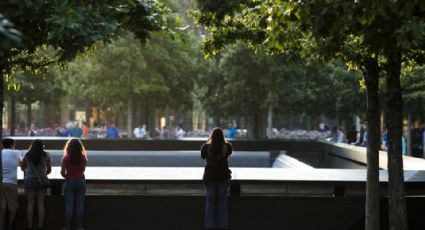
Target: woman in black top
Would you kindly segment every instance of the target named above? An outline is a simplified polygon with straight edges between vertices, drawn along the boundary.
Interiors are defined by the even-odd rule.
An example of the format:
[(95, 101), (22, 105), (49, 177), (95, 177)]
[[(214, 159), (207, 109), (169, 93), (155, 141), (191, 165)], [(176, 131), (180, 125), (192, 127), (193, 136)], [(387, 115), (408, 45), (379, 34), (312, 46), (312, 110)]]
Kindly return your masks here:
[(201, 157), (206, 160), (205, 168), (203, 178), (206, 193), (205, 220), (204, 225), (206, 229), (228, 229), (227, 191), (231, 177), (231, 172), (228, 165), (228, 158), (232, 153), (232, 147), (231, 143), (225, 141), (223, 130), (219, 128), (215, 128), (209, 138), (207, 143), (203, 144), (201, 148)]

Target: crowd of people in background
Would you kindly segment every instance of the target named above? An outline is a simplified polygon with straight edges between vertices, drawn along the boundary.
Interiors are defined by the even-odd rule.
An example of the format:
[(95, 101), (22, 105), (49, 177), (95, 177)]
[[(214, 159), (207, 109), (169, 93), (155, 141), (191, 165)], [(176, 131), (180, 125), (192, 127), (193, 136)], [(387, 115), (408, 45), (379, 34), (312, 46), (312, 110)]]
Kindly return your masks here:
[[(16, 130), (15, 136), (51, 136), (64, 137), (87, 138), (105, 138), (112, 139), (125, 138), (148, 139), (181, 139), (185, 137), (207, 137), (210, 130), (190, 130), (184, 127), (183, 124), (178, 124), (174, 126), (167, 126), (151, 128), (149, 129), (146, 124), (139, 123), (131, 132), (128, 132), (126, 128), (117, 127), (115, 123), (95, 123), (90, 127), (86, 122), (70, 121), (63, 126), (56, 124), (49, 126), (51, 127), (37, 128), (33, 123), (26, 133), (23, 133), (22, 130)], [(229, 123), (227, 129), (224, 129), (227, 138), (234, 138), (241, 137), (241, 134), (246, 134), (246, 130), (238, 130), (235, 125)], [(3, 133), (8, 136), (10, 130), (4, 129)]]
[[(367, 147), (368, 143), (367, 123), (362, 123), (359, 131), (356, 130), (354, 126), (346, 134), (342, 128), (333, 127), (330, 134), (330, 141), (334, 143), (346, 143), (358, 146)], [(384, 126), (384, 129), (381, 135), (381, 150), (387, 151), (388, 147), (388, 135), (387, 130)], [(402, 154), (405, 155), (407, 154), (407, 143), (405, 135), (403, 135), (401, 140), (402, 144)]]
[(152, 132), (148, 130), (146, 124), (139, 124), (133, 129), (132, 133), (127, 133), (128, 130), (117, 127), (115, 123), (103, 124), (96, 124), (90, 128), (86, 122), (74, 122), (70, 121), (63, 127), (56, 125), (46, 128), (38, 129), (32, 124), (27, 136), (53, 136), (64, 137), (87, 138), (106, 138), (110, 139), (127, 138), (148, 139), (152, 138), (163, 139), (179, 139), (187, 136), (187, 132), (180, 123), (175, 127), (169, 127), (165, 126), (160, 128), (155, 128)]
[[(91, 128), (86, 122), (78, 122), (70, 121), (63, 127), (56, 124), (48, 128), (38, 129), (34, 124), (29, 127), (27, 134), (29, 136), (52, 136), (82, 138), (105, 138), (112, 139), (125, 138), (148, 139), (181, 139), (187, 137), (207, 137), (209, 130), (186, 130), (181, 123), (175, 126), (166, 126), (148, 129), (147, 125), (140, 123), (134, 128), (132, 132), (127, 132), (127, 129), (118, 127), (113, 123), (94, 123)], [(346, 143), (358, 146), (367, 147), (368, 143), (367, 122), (361, 122), (358, 130), (353, 126), (345, 132), (344, 128), (335, 126), (331, 128), (326, 123), (320, 123), (317, 130), (289, 129), (283, 128), (279, 130), (275, 128), (272, 129), (272, 138), (280, 139), (299, 140), (327, 140), (334, 143)], [(238, 129), (235, 124), (229, 122), (227, 129), (223, 129), (227, 138), (234, 139), (242, 139), (247, 138), (247, 129)], [(421, 152), (425, 143), (424, 129), (421, 129), (419, 134), (412, 132), (413, 138), (412, 149), (420, 149), (415, 152)], [(381, 150), (387, 151), (388, 139), (387, 131), (384, 126), (381, 137)], [(407, 153), (407, 139), (405, 134), (402, 138), (402, 151), (405, 156)]]

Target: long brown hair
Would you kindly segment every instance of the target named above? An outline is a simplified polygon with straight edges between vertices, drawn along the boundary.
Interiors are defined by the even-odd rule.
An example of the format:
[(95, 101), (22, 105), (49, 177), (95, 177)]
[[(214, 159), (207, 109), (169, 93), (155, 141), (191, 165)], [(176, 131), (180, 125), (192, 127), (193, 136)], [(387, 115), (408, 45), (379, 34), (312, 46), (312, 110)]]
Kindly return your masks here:
[(44, 150), (44, 145), (42, 141), (43, 140), (37, 139), (32, 142), (28, 151), (25, 157), (30, 161), (36, 166), (39, 165), (42, 159), (42, 158), (47, 156), (47, 154)]
[(222, 129), (218, 127), (214, 128), (211, 135), (209, 136), (208, 141), (208, 142), (210, 145), (209, 149), (208, 154), (213, 157), (217, 157), (219, 159), (225, 157), (225, 152), (224, 150), (226, 141), (224, 135), (224, 133)]
[(70, 157), (70, 160), (71, 164), (80, 164), (83, 157), (87, 158), (87, 154), (85, 148), (80, 139), (76, 139), (75, 138), (68, 140), (64, 148), (64, 155)]

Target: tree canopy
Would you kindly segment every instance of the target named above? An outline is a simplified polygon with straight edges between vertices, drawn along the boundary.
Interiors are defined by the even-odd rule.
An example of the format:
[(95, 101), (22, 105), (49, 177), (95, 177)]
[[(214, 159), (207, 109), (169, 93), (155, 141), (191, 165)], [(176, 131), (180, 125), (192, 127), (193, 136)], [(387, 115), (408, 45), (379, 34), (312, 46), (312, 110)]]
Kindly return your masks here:
[[(0, 3), (3, 15), (14, 23), (17, 29), (23, 32), (24, 38), (24, 46), (1, 54), (6, 58), (3, 62), (8, 61), (7, 57), (17, 54), (24, 51), (33, 52), (39, 47), (43, 45), (49, 45), (55, 48), (58, 52), (57, 57), (57, 61), (64, 61), (72, 59), (80, 52), (91, 46), (97, 41), (109, 41), (115, 36), (126, 30), (132, 31), (139, 39), (144, 40), (148, 37), (150, 31), (160, 30), (166, 24), (165, 8), (155, 0), (106, 1), (99, 2), (95, 1), (84, 2), (76, 1), (56, 1), (34, 0), (29, 1), (17, 0), (7, 0)], [(31, 64), (31, 60), (20, 59), (21, 63)], [(9, 64), (17, 64), (15, 61)]]
[(361, 77), (357, 71), (348, 71), (341, 62), (335, 61), (331, 63), (325, 63), (319, 60), (297, 58), (282, 54), (270, 56), (261, 51), (255, 52), (250, 49), (243, 42), (238, 42), (234, 45), (228, 46), (221, 54), (209, 61), (207, 69), (201, 75), (199, 82), (199, 92), (201, 101), (205, 108), (215, 117), (244, 116), (263, 116), (270, 105), (277, 115), (296, 115), (300, 117), (305, 116), (319, 121), (321, 114), (329, 119), (339, 120), (333, 125), (340, 125), (345, 120), (351, 120), (352, 116), (361, 113), (364, 103), (363, 93), (359, 83)]
[(70, 63), (68, 68), (61, 73), (70, 96), (77, 101), (89, 101), (93, 104), (104, 106), (115, 106), (122, 109), (126, 107), (126, 99), (130, 97), (143, 98), (156, 98), (149, 103), (154, 108), (163, 108), (167, 107), (178, 109), (182, 107), (190, 108), (193, 103), (192, 96), (189, 92), (193, 90), (194, 82), (197, 72), (196, 56), (200, 56), (196, 48), (192, 46), (193, 43), (170, 39), (166, 34), (154, 33), (144, 46), (131, 34), (117, 39), (106, 45), (99, 43), (94, 50)]
[[(423, 1), (378, 1), (374, 0), (346, 1), (291, 1), (273, 0), (265, 1), (243, 0), (224, 2), (206, 1), (197, 1), (199, 10), (191, 13), (210, 33), (204, 44), (207, 55), (213, 55), (220, 51), (229, 43), (233, 43), (239, 39), (247, 41), (251, 46), (265, 48), (269, 53), (292, 52), (301, 52), (305, 55), (318, 54), (323, 57), (340, 57), (348, 64), (352, 64), (363, 70), (368, 90), (368, 102), (369, 136), (372, 150), (368, 153), (368, 158), (373, 155), (373, 163), (368, 161), (368, 170), (370, 165), (376, 165), (377, 145), (379, 138), (379, 117), (378, 83), (379, 71), (386, 70), (386, 120), (389, 133), (389, 147), (390, 215), (391, 229), (408, 229), (404, 195), (402, 161), (401, 157), (402, 97), (400, 85), (400, 76), (402, 63), (409, 59), (419, 62), (423, 61), (423, 56), (425, 33), (425, 5)], [(375, 215), (373, 223), (369, 225), (370, 216), (377, 211), (366, 212), (366, 229), (373, 229), (380, 228)], [(372, 175), (375, 186), (378, 181), (377, 174), (378, 170), (376, 166), (368, 175)]]

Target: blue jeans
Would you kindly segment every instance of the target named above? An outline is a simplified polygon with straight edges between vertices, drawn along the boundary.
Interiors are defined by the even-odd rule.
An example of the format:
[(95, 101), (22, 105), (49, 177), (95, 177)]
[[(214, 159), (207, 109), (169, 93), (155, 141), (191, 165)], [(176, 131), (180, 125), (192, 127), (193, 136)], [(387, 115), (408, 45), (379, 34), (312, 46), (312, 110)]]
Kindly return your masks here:
[(229, 181), (219, 181), (217, 182), (204, 182), (204, 185), (206, 193), (205, 214), (205, 219), (204, 228), (222, 228), (224, 229), (228, 228), (228, 196), (227, 190), (228, 192)]
[(64, 229), (70, 229), (74, 204), (75, 202), (76, 218), (76, 228), (82, 228), (82, 222), (84, 207), (84, 200), (86, 189), (86, 184), (85, 179), (67, 179), (64, 184), (65, 206), (65, 222)]

